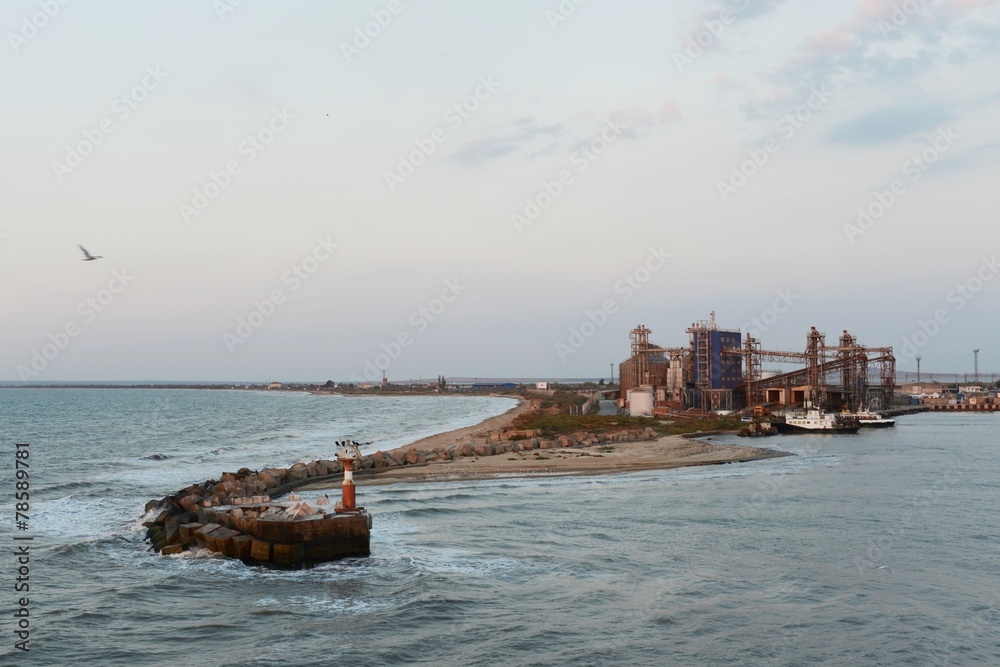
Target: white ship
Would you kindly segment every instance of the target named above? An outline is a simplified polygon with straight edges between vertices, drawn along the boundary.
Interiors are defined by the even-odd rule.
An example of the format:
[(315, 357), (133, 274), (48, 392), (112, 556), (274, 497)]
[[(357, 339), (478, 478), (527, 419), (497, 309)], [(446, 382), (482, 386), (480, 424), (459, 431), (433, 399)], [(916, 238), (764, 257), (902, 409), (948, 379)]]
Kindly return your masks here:
[(867, 409), (859, 411), (856, 415), (861, 427), (874, 428), (881, 428), (892, 427), (896, 424), (894, 419), (884, 417), (880, 414), (871, 412)]
[(784, 422), (775, 422), (774, 426), (780, 433), (857, 433), (860, 427), (859, 421), (856, 417), (828, 413), (822, 410), (810, 407), (803, 411), (786, 415)]

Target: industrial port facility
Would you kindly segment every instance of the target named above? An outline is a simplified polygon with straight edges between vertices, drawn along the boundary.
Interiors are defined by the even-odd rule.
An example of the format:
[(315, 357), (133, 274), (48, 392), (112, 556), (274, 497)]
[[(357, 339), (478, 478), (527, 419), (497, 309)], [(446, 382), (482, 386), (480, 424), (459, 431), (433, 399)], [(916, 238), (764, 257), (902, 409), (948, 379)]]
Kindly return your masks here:
[[(651, 341), (652, 330), (641, 324), (630, 332), (631, 356), (619, 365), (620, 404), (634, 415), (670, 414), (684, 411), (727, 412), (763, 405), (778, 407), (811, 404), (839, 410), (854, 411), (871, 406), (882, 408), (891, 406), (895, 387), (895, 358), (890, 347), (863, 346), (855, 336), (844, 330), (835, 345), (828, 345), (825, 334), (813, 327), (807, 332), (805, 349), (801, 352), (766, 349), (759, 340), (748, 333), (744, 338), (739, 331), (718, 328), (713, 311), (709, 320), (695, 322), (686, 330), (690, 340), (685, 347), (663, 347)], [(783, 365), (780, 371), (763, 371), (763, 363)]]

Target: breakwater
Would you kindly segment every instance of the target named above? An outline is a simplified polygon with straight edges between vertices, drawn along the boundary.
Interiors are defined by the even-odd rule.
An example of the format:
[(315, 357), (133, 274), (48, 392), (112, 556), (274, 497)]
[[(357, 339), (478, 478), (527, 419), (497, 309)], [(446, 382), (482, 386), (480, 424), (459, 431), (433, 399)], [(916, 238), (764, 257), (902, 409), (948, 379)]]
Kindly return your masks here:
[[(153, 549), (165, 555), (174, 555), (191, 548), (202, 548), (253, 564), (297, 567), (344, 557), (368, 555), (372, 517), (363, 508), (343, 507), (340, 503), (330, 512), (328, 498), (319, 499), (314, 506), (290, 492), (297, 484), (329, 476), (344, 467), (340, 461), (321, 460), (293, 465), (289, 468), (274, 468), (258, 471), (244, 468), (235, 473), (224, 473), (222, 478), (187, 487), (160, 500), (147, 502), (145, 528)], [(277, 499), (288, 494), (285, 501)]]
[[(163, 498), (147, 502), (144, 525), (153, 550), (170, 556), (191, 548), (203, 548), (253, 564), (294, 566), (344, 557), (368, 555), (372, 517), (364, 509), (328, 511), (324, 504), (311, 505), (292, 493), (297, 487), (318, 483), (337, 483), (344, 469), (342, 461), (327, 459), (296, 463), (288, 468), (242, 469), (199, 484), (193, 484)], [(545, 438), (541, 431), (511, 429), (476, 438), (468, 436), (451, 445), (436, 447), (407, 446), (365, 455), (352, 463), (358, 477), (377, 475), (380, 470), (403, 466), (416, 467), (440, 464), (466, 457), (483, 457), (508, 453), (577, 447), (655, 439), (660, 436), (652, 428), (603, 433), (581, 432)]]

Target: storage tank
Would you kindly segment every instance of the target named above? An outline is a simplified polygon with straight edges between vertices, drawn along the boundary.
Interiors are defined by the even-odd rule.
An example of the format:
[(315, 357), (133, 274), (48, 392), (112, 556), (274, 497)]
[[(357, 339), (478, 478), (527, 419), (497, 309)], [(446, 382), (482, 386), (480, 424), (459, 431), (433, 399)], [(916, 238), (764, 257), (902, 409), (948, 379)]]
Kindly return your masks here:
[(648, 417), (652, 416), (654, 403), (652, 390), (648, 389), (634, 389), (629, 392), (629, 414), (633, 417), (639, 416)]

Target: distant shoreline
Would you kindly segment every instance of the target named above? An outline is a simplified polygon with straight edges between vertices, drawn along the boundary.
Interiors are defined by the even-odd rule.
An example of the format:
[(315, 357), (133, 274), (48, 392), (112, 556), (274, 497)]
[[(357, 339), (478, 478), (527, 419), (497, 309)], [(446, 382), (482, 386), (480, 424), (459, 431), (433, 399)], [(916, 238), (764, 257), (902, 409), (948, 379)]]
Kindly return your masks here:
[(497, 396), (497, 388), (481, 389), (462, 386), (458, 389), (444, 391), (434, 388), (411, 385), (398, 385), (387, 388), (355, 389), (338, 388), (330, 389), (313, 385), (303, 385), (297, 384), (274, 388), (261, 384), (254, 385), (212, 384), (127, 384), (107, 383), (69, 384), (63, 383), (41, 384), (0, 384), (0, 389), (109, 389), (204, 390), (259, 391), (273, 393), (307, 393), (313, 395), (374, 396), (380, 395), (393, 396), (437, 396), (466, 396), (470, 395), (483, 396)]
[(536, 402), (514, 395), (495, 394), (495, 398), (508, 398), (517, 400), (518, 404), (501, 414), (484, 420), (471, 426), (451, 430), (424, 437), (402, 448), (407, 449), (413, 447), (423, 449), (444, 449), (468, 437), (487, 437), (490, 433), (499, 431), (512, 425), (516, 418), (528, 412), (537, 407)]
[[(619, 442), (497, 454), (370, 470), (360, 470), (355, 473), (360, 486), (404, 483), (617, 474), (630, 472), (737, 463), (794, 455), (786, 452), (743, 445), (715, 445), (698, 439), (712, 434), (707, 432), (683, 435), (672, 435), (636, 442)], [(95, 383), (91, 384), (1, 385), (0, 388), (92, 389), (183, 389), (300, 393), (307, 392), (313, 395), (482, 397), (509, 398), (517, 401), (517, 405), (504, 412), (473, 425), (426, 436), (392, 451), (405, 453), (411, 450), (442, 451), (463, 442), (488, 440), (490, 436), (510, 427), (520, 417), (538, 407), (539, 400), (494, 390), (442, 391), (436, 388), (407, 388), (396, 391), (380, 389), (364, 390), (291, 385), (271, 389), (264, 385), (235, 386), (228, 384), (137, 384)], [(301, 488), (306, 491), (339, 488), (342, 479), (319, 480)]]
[(26, 384), (0, 384), (0, 389), (196, 389), (256, 391), (273, 391), (262, 385), (245, 387), (226, 385), (213, 385), (200, 384), (196, 385), (184, 384), (68, 384), (61, 383), (45, 384)]

